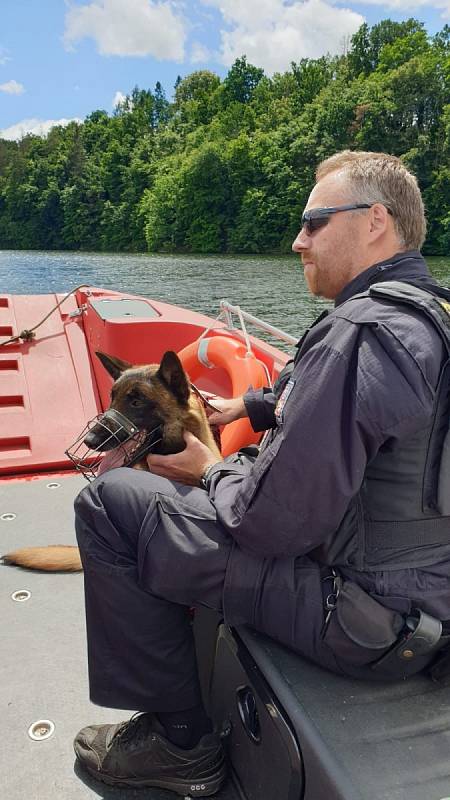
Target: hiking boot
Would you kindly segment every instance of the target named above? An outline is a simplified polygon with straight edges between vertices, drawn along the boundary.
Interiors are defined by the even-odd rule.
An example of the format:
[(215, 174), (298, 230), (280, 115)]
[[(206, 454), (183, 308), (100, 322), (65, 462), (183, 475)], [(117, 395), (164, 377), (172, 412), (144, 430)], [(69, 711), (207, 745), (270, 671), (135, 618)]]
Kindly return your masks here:
[(224, 753), (219, 735), (215, 733), (205, 734), (194, 748), (188, 750), (182, 749), (171, 743), (164, 735), (165, 731), (153, 714), (141, 713), (132, 717), (129, 721), (117, 724), (85, 726), (76, 736), (74, 742), (75, 753), (81, 763), (92, 776), (108, 785), (123, 785), (137, 787), (157, 787), (171, 790), (181, 795), (196, 797), (208, 796), (217, 792), (225, 779), (226, 771)]

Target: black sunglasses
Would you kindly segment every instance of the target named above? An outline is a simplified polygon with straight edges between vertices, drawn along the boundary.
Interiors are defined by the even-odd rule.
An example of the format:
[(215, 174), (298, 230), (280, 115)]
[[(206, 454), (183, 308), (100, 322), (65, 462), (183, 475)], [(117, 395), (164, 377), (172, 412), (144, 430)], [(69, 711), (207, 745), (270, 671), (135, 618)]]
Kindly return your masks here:
[[(308, 234), (310, 235), (318, 229), (327, 225), (332, 214), (346, 211), (371, 208), (372, 204), (348, 204), (343, 206), (333, 207), (317, 208), (304, 212), (301, 219), (301, 229), (305, 228)], [(392, 214), (391, 210), (387, 208), (388, 213)]]

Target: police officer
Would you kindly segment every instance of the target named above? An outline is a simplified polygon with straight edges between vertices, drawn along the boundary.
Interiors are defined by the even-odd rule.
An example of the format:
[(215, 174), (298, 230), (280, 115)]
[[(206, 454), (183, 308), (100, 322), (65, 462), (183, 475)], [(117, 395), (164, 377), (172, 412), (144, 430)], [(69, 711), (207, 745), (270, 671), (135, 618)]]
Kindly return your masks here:
[(101, 705), (138, 711), (126, 724), (84, 727), (74, 741), (81, 764), (100, 780), (134, 786), (159, 786), (200, 797), (219, 789), (225, 773), (221, 743), (202, 707), (188, 608), (201, 604), (221, 612), (229, 624), (250, 624), (332, 671), (364, 678), (400, 679), (425, 667), (446, 642), (442, 621), (450, 619), (450, 511), (445, 484), (450, 473), (450, 444), (447, 439), (449, 408), (449, 292), (435, 284), (420, 253), (426, 230), (423, 204), (415, 178), (397, 158), (385, 154), (343, 151), (321, 163), (293, 248), (300, 256), (309, 290), (334, 302), (334, 309), (320, 317), (299, 343), (297, 355), (275, 390), (250, 390), (245, 397), (222, 401), (210, 421), (223, 424), (248, 415), (255, 430), (270, 430), (254, 463), (243, 457), (219, 461), (192, 434), (186, 434), (186, 450), (171, 456), (148, 456), (150, 473), (121, 468), (102, 475), (79, 495), (76, 505), (77, 534), (84, 567), (91, 700)]

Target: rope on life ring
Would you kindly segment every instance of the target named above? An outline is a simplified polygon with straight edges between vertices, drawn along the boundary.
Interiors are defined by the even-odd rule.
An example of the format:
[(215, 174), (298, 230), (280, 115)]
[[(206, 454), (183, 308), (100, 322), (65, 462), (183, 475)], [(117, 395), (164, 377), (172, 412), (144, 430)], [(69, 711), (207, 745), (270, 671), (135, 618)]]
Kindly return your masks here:
[[(182, 364), (192, 382), (196, 383), (206, 370), (216, 367), (224, 369), (230, 380), (232, 389), (231, 396), (235, 397), (242, 396), (250, 386), (255, 389), (268, 385), (267, 368), (252, 352), (247, 350), (243, 343), (229, 336), (218, 335), (212, 337), (196, 340), (177, 353)], [(261, 433), (256, 433), (253, 429), (248, 418), (242, 418), (226, 425), (221, 433), (221, 450), (224, 457), (238, 451), (242, 447), (260, 442)]]

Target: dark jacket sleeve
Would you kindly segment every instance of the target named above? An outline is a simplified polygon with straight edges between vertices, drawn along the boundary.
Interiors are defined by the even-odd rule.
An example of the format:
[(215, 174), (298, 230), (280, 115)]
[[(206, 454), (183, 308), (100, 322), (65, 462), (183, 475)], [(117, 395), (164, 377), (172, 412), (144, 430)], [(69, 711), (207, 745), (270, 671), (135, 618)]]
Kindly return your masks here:
[(278, 377), (274, 385), (273, 389), (266, 387), (257, 390), (251, 389), (244, 395), (244, 403), (252, 426), (254, 431), (258, 432), (274, 428), (276, 424), (275, 415), (275, 409), (277, 400), (291, 376), (294, 368), (294, 361), (292, 358), (285, 366)]
[(244, 396), (244, 402), (253, 430), (256, 432), (264, 431), (275, 426), (275, 421), (274, 412), (276, 403), (276, 399), (272, 390), (266, 387), (258, 389), (250, 389)]
[(266, 556), (302, 555), (312, 550), (336, 531), (351, 500), (360, 489), (367, 463), (390, 436), (408, 436), (429, 421), (434, 397), (429, 383), (400, 342), (383, 329), (355, 326), (341, 319), (332, 332), (303, 355), (292, 374), (293, 388), (285, 404), (281, 421), (269, 445), (262, 451), (248, 475), (240, 465), (217, 465), (211, 477), (210, 494), (220, 521), (242, 548)]

